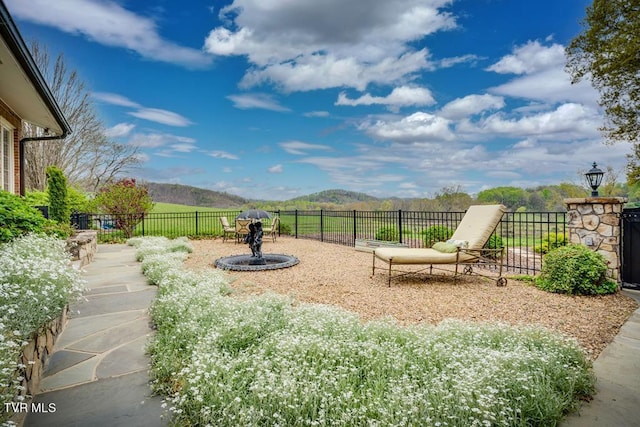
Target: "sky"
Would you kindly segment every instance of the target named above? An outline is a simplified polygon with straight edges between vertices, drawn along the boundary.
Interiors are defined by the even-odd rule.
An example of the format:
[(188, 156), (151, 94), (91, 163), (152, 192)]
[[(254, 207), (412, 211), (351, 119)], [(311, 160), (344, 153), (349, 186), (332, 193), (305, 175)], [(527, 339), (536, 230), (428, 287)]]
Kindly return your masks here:
[(587, 81), (572, 85), (565, 69), (565, 47), (581, 31), (588, 0), (144, 0), (4, 0), (24, 39), (46, 45), (51, 55), (62, 53), (68, 66), (76, 69), (90, 91), (109, 138), (139, 147), (141, 164), (128, 175), (144, 181), (176, 183), (232, 193), (251, 199), (284, 200), (337, 187), (381, 197), (433, 197), (447, 187), (473, 194), (498, 186), (532, 187), (569, 182), (584, 185), (583, 175), (595, 160), (603, 170), (610, 165), (623, 180), (629, 144), (605, 145), (599, 128), (604, 124), (597, 93)]

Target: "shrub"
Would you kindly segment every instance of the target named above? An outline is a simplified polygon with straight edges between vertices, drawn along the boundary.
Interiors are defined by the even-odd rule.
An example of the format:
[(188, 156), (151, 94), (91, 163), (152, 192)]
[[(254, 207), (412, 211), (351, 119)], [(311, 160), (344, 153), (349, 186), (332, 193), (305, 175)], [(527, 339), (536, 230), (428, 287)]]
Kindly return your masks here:
[[(491, 236), (483, 248), (490, 249), (501, 249), (504, 245), (502, 237), (496, 234), (492, 234)], [(501, 255), (497, 252), (492, 252), (484, 252), (484, 256), (491, 258), (497, 258)]]
[(454, 231), (450, 228), (446, 226), (440, 225), (435, 225), (429, 227), (423, 231), (425, 236), (424, 238), (425, 246), (430, 247), (435, 243), (448, 240), (452, 236)]
[(50, 208), (49, 210), (51, 219), (61, 224), (66, 224), (70, 222), (70, 210), (68, 202), (67, 189), (67, 182), (62, 170), (55, 166), (49, 166), (46, 170), (48, 188), (47, 191), (50, 204)]
[(0, 190), (0, 223), (2, 226), (0, 229), (0, 242), (9, 242), (20, 236), (30, 233), (43, 233), (45, 225), (50, 225), (51, 222), (45, 219), (42, 215), (40, 211), (28, 205), (26, 201), (18, 196), (12, 194), (5, 191)]
[(153, 207), (153, 203), (146, 187), (136, 185), (136, 179), (123, 179), (123, 180), (106, 185), (96, 196), (95, 202), (98, 207), (107, 213), (114, 215), (117, 229), (122, 231), (127, 238), (132, 238), (135, 227), (143, 220), (145, 214), (151, 211)]
[(399, 233), (397, 227), (391, 226), (386, 227), (382, 227), (377, 230), (375, 237), (376, 240), (387, 241), (391, 241), (395, 242), (399, 241)]
[(287, 223), (281, 221), (279, 225), (280, 234), (283, 235), (294, 235), (292, 227), (289, 223)]
[(602, 295), (616, 292), (618, 288), (617, 284), (611, 280), (606, 278), (607, 263), (604, 257), (582, 245), (573, 244), (554, 249), (544, 256), (541, 274), (535, 279), (535, 285), (541, 289), (552, 292), (576, 295)]
[(554, 249), (562, 246), (566, 246), (568, 242), (567, 237), (564, 233), (558, 233), (553, 232), (549, 233), (544, 233), (541, 244), (534, 247), (534, 252), (545, 254)]

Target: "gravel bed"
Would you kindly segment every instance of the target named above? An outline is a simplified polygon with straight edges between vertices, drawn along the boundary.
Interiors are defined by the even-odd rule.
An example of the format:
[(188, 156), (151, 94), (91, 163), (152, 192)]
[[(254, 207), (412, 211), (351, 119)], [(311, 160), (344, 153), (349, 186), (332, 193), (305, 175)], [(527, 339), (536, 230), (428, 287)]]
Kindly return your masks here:
[[(281, 236), (276, 242), (266, 239), (262, 248), (264, 253), (295, 255), (301, 262), (297, 265), (286, 269), (254, 272), (229, 272), (235, 279), (232, 285), (238, 297), (270, 291), (291, 296), (298, 301), (335, 305), (356, 313), (365, 321), (382, 317), (392, 317), (402, 324), (425, 322), (436, 324), (447, 318), (453, 318), (472, 321), (502, 321), (513, 325), (538, 324), (576, 338), (592, 359), (596, 358), (617, 333), (622, 325), (638, 305), (634, 300), (620, 293), (613, 295), (593, 297), (577, 297), (544, 292), (526, 283), (509, 278), (507, 287), (496, 287), (495, 279), (477, 275), (463, 276), (455, 283), (451, 277), (443, 277), (441, 270), (438, 276), (416, 274), (394, 279), (388, 288), (386, 271), (376, 269), (376, 274), (372, 276), (372, 254), (358, 251), (351, 247)], [(214, 268), (214, 262), (218, 257), (250, 253), (248, 245), (215, 239), (211, 240), (192, 240), (194, 251), (186, 262), (187, 268), (200, 269)], [(486, 276), (491, 276), (490, 270), (474, 269)]]

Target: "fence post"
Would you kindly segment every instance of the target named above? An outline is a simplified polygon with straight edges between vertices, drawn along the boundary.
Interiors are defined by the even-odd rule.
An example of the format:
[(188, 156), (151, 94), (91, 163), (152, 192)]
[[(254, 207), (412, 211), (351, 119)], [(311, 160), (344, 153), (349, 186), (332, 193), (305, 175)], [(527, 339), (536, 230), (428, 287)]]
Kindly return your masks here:
[(403, 241), (403, 237), (402, 239), (403, 234), (402, 223), (402, 211), (400, 208), (398, 211), (398, 227), (399, 243), (402, 243)]
[(357, 238), (357, 227), (356, 229), (357, 223), (357, 212), (354, 208), (353, 213), (353, 244), (355, 247), (355, 242)]
[(298, 236), (298, 211), (296, 208), (294, 217), (295, 233), (295, 237), (297, 240)]
[(142, 235), (144, 238), (145, 234), (145, 214), (143, 211), (142, 218)]
[(323, 209), (320, 209), (320, 241), (323, 242), (324, 242), (324, 233), (323, 214)]
[(198, 229), (199, 231), (198, 222), (198, 211), (195, 211), (195, 235), (198, 236), (199, 234)]

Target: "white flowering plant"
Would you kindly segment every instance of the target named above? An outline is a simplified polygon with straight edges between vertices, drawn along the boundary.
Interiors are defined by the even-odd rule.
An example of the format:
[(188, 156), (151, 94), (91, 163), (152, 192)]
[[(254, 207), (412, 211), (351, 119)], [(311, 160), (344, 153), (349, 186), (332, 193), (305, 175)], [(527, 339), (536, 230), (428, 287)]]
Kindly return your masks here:
[(282, 296), (269, 294), (243, 299), (228, 296), (226, 275), (213, 271), (207, 274), (193, 272), (172, 265), (159, 280), (160, 288), (150, 311), (158, 330), (149, 346), (155, 390), (166, 396), (164, 404), (176, 425), (243, 426), (361, 426), (491, 426), (556, 425), (579, 401), (594, 393), (594, 381), (589, 362), (576, 342), (539, 327), (515, 327), (504, 324), (446, 321), (436, 326), (426, 325), (402, 327), (390, 319), (364, 323), (354, 314), (332, 306), (303, 304)]
[(65, 248), (65, 242), (56, 238), (33, 235), (26, 235), (8, 243), (0, 244), (0, 394), (3, 404), (2, 421), (9, 416), (4, 410), (4, 403), (11, 402), (20, 395), (22, 378), (18, 376), (18, 370), (25, 367), (18, 363), (21, 350), (33, 333), (37, 331), (50, 321), (58, 317), (67, 304), (79, 296), (85, 285), (80, 272), (72, 267), (69, 255)]

